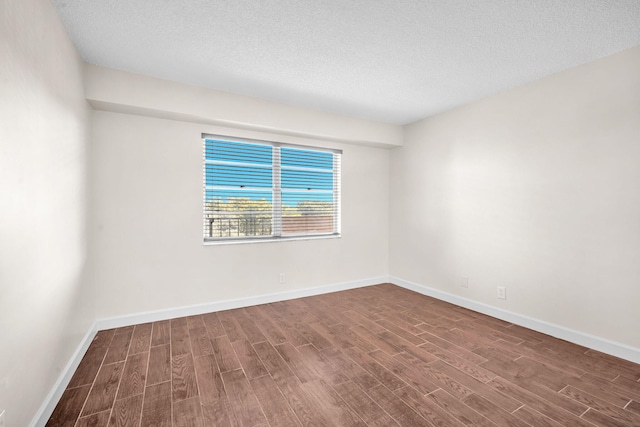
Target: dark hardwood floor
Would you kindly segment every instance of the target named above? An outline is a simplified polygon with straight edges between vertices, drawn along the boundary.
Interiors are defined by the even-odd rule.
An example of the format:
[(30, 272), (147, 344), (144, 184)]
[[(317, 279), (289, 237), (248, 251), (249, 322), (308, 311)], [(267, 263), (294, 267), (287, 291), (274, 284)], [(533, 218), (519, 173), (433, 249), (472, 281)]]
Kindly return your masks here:
[(98, 332), (50, 419), (47, 426), (353, 426), (640, 426), (640, 365), (622, 360), (391, 285), (382, 285), (245, 308), (102, 331)]

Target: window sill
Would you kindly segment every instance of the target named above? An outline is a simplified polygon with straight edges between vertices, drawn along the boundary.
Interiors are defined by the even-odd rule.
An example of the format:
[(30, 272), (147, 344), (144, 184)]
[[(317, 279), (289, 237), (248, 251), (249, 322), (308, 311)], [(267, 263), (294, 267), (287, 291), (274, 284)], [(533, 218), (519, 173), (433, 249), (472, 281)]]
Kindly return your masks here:
[(203, 241), (203, 246), (237, 245), (238, 244), (251, 244), (272, 243), (276, 242), (281, 243), (294, 241), (311, 240), (338, 239), (341, 238), (341, 234), (334, 234), (330, 235), (304, 236), (295, 237), (277, 238), (251, 239), (236, 239), (209, 241)]

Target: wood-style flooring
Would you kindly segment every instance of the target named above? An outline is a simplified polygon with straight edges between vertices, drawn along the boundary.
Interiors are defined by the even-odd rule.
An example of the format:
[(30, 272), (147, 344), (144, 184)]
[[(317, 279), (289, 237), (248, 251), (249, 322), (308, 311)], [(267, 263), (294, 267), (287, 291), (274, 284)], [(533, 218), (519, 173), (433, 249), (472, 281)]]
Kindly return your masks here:
[(97, 334), (50, 419), (47, 426), (312, 426), (640, 426), (640, 365), (622, 360), (391, 285), (381, 285), (257, 306), (102, 331)]

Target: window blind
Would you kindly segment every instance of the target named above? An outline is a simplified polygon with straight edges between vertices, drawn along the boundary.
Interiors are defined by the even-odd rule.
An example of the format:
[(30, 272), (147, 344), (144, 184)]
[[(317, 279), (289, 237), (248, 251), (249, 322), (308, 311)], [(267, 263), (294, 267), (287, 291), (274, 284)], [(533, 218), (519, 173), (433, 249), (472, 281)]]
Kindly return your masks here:
[(240, 240), (249, 240), (314, 236), (340, 235), (340, 151), (210, 135), (203, 135), (204, 157), (204, 204), (203, 233), (205, 241)]

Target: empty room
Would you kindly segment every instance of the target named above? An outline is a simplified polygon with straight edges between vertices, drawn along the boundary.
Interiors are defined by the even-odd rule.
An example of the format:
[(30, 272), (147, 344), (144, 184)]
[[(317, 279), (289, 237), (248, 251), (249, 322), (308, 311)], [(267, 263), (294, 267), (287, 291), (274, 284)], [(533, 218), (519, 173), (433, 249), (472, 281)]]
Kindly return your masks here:
[(326, 1), (0, 0), (0, 427), (45, 426), (640, 426), (640, 2), (633, 0)]

